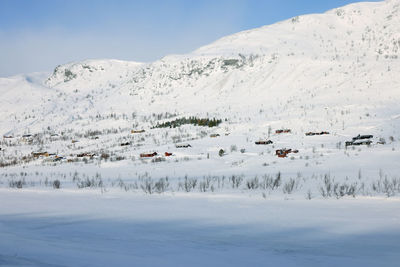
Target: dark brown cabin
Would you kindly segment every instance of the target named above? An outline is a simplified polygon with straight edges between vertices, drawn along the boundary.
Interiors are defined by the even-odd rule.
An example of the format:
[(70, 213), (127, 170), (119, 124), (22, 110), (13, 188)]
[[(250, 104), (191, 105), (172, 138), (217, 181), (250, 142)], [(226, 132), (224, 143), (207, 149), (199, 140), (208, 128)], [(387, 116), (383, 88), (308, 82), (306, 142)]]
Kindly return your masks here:
[(178, 144), (177, 143), (176, 148), (188, 148), (192, 146), (189, 144)]
[(140, 156), (142, 158), (148, 158), (153, 157), (157, 155), (157, 152), (152, 152), (154, 153), (141, 153)]
[(276, 134), (287, 133), (291, 133), (291, 129), (280, 129), (275, 131)]
[(255, 144), (258, 145), (266, 145), (274, 143), (270, 140), (259, 140), (261, 141), (256, 141)]
[(142, 129), (143, 130), (131, 130), (131, 132), (132, 134), (137, 133), (142, 133), (146, 131)]

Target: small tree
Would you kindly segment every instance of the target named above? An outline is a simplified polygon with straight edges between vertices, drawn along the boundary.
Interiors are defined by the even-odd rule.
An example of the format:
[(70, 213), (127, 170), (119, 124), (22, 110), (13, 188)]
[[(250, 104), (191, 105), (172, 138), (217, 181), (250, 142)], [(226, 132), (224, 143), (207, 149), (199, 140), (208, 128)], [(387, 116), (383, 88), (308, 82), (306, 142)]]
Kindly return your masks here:
[(219, 153), (220, 158), (221, 157), (225, 154), (225, 151), (222, 149), (220, 149), (218, 155)]

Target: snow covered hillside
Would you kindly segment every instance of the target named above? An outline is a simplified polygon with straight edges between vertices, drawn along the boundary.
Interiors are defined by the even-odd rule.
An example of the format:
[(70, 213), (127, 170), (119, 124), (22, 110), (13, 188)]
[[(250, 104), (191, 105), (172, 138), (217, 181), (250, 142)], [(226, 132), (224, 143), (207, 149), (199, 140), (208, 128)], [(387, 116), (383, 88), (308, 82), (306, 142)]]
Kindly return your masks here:
[[(144, 177), (176, 179), (214, 177), (234, 176), (245, 177), (268, 175), (273, 178), (279, 173), (289, 180), (305, 176), (305, 185), (300, 185), (303, 197), (309, 189), (316, 196), (321, 183), (327, 185), (326, 176), (344, 182), (352, 178), (364, 196), (379, 191), (391, 196), (399, 190), (396, 183), (399, 169), (400, 95), (400, 1), (387, 0), (382, 2), (353, 4), (321, 14), (300, 16), (272, 25), (246, 31), (225, 37), (186, 55), (171, 55), (152, 63), (127, 62), (116, 60), (89, 60), (57, 66), (51, 75), (38, 74), (22, 75), (0, 79), (0, 132), (3, 136), (0, 153), (3, 176), (20, 171), (22, 165), (27, 180), (34, 184), (41, 177), (73, 177), (71, 170), (95, 177), (101, 174), (112, 181), (116, 179), (127, 181)], [(222, 121), (213, 127), (195, 125), (202, 120), (207, 121), (215, 119)], [(391, 181), (393, 190), (378, 188), (376, 184), (383, 183), (385, 178)], [(358, 134), (373, 136), (365, 141), (354, 139)], [(178, 126), (170, 128), (157, 127), (180, 121)], [(256, 145), (255, 141), (264, 141), (272, 141), (270, 145)], [(76, 180), (63, 182), (65, 186), (75, 186)], [(309, 132), (328, 132), (323, 135), (305, 135)], [(176, 180), (174, 190), (181, 190), (181, 183)], [(189, 142), (190, 147), (184, 148), (175, 145)], [(289, 133), (277, 133), (278, 129), (290, 129)], [(289, 149), (298, 152), (278, 156)], [(361, 177), (367, 179), (366, 184), (356, 180)], [(3, 185), (11, 182), (5, 178)], [(315, 183), (312, 177), (319, 177)]]

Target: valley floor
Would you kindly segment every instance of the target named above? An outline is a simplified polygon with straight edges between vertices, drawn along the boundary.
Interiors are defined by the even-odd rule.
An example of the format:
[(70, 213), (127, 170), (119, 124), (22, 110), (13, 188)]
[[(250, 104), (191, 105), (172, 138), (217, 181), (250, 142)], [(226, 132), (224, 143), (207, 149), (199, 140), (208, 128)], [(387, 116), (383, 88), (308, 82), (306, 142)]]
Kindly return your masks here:
[(0, 188), (0, 266), (397, 266), (400, 259), (400, 199), (396, 197), (347, 197), (339, 199), (297, 199), (272, 197), (265, 199), (259, 195), (168, 192), (164, 194), (149, 195), (112, 190), (103, 194), (97, 189), (24, 189)]

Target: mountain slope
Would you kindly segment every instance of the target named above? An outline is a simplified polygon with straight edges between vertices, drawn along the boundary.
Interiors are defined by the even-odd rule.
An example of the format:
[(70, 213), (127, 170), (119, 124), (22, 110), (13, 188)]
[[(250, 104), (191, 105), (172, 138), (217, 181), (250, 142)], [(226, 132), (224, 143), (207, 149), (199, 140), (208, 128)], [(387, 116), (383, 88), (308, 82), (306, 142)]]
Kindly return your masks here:
[[(39, 91), (49, 88), (53, 89), (49, 101), (33, 100), (25, 104), (26, 108), (16, 111), (3, 106), (0, 111), (4, 122), (1, 126), (2, 133), (36, 132), (48, 128), (64, 131), (79, 126), (80, 130), (116, 127), (131, 127), (133, 123), (150, 126), (156, 123), (156, 117), (165, 118), (161, 114), (212, 116), (226, 118), (231, 122), (257, 126), (290, 127), (297, 130), (327, 128), (339, 133), (356, 133), (364, 128), (393, 135), (399, 130), (397, 120), (400, 111), (396, 104), (400, 99), (399, 87), (400, 25), (399, 0), (388, 0), (383, 2), (354, 4), (319, 14), (300, 16), (276, 24), (231, 35), (199, 49), (190, 54), (169, 56), (152, 63), (140, 63), (111, 60), (91, 60), (58, 66), (53, 73), (43, 84), (28, 83)], [(9, 92), (13, 82), (2, 78), (2, 89)], [(6, 95), (8, 103), (17, 103), (18, 96)], [(32, 121), (25, 116), (41, 117), (41, 120)], [(100, 122), (93, 120), (96, 116), (106, 118)], [(40, 105), (40, 112), (33, 108)]]

